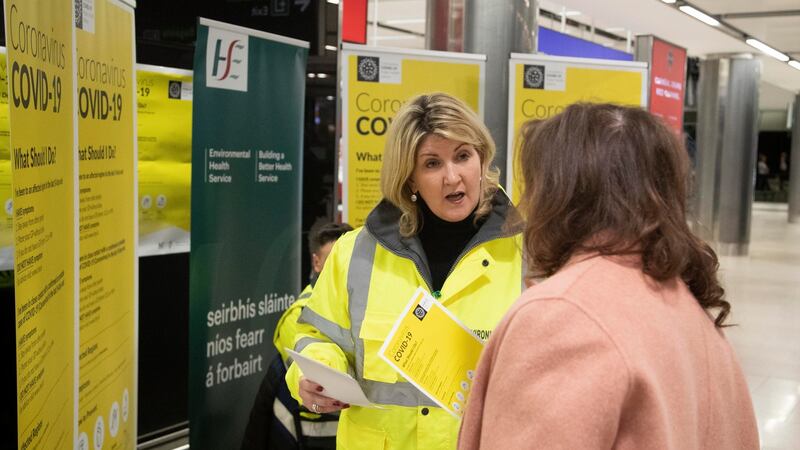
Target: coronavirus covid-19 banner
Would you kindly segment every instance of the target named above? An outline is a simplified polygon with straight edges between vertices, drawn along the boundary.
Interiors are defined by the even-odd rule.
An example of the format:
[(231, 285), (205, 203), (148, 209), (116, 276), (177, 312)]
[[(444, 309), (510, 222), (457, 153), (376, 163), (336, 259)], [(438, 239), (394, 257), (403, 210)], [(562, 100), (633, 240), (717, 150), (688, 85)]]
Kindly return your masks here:
[(355, 226), (362, 225), (370, 211), (382, 198), (379, 181), (387, 130), (393, 118), (407, 100), (418, 94), (437, 92), (447, 93), (462, 100), (482, 117), (483, 111), (484, 75), (486, 58), (482, 55), (398, 49), (382, 49), (353, 45), (345, 45), (341, 54), (341, 87), (342, 134), (339, 156), (340, 172), (342, 176), (342, 219)]
[(193, 138), (191, 238), (189, 380), (190, 444), (193, 449), (239, 449), (258, 388), (275, 353), (271, 340), (278, 318), (299, 294), (300, 283), (302, 147), (305, 80), (308, 43), (205, 19), (199, 21), (194, 67)]
[[(190, 238), (189, 228), (190, 218), (192, 75), (192, 71), (163, 67), (138, 64), (136, 72), (137, 114), (136, 120), (139, 162), (138, 172), (139, 228), (139, 256), (189, 252)], [(0, 271), (13, 270), (13, 251), (11, 165), (8, 139), (9, 135), (7, 82), (6, 77), (6, 47), (0, 47), (0, 201), (4, 208), (0, 216)]]
[(191, 71), (139, 64), (137, 72), (137, 117), (139, 164), (139, 256), (189, 252), (190, 243), (191, 140), (193, 84)]
[(81, 8), (76, 15), (78, 121), (80, 277), (78, 449), (101, 448), (134, 449), (136, 445), (137, 312), (137, 242), (136, 185), (135, 98), (134, 11), (131, 5), (115, 0), (76, 1), (76, 8)]
[(77, 280), (77, 191), (78, 183), (76, 97), (73, 16), (73, 2), (56, 0), (29, 1), (9, 0), (4, 2), (9, 114), (11, 130), (9, 142), (12, 174), (17, 392), (17, 448), (77, 448), (77, 429), (78, 367), (76, 346), (78, 329)]
[(507, 191), (512, 193), (513, 201), (517, 203), (522, 188), (518, 168), (519, 132), (526, 121), (546, 119), (559, 113), (568, 105), (578, 102), (592, 102), (647, 106), (647, 63), (521, 54), (512, 54), (509, 63), (509, 94), (508, 147), (510, 153), (507, 159)]

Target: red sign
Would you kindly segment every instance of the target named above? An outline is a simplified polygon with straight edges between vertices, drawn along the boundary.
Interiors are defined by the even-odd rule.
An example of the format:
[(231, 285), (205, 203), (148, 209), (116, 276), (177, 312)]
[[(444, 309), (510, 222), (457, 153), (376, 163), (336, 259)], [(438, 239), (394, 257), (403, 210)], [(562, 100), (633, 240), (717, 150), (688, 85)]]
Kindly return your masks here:
[(361, 44), (366, 44), (367, 36), (367, 0), (342, 0), (342, 41)]
[(662, 117), (673, 130), (681, 136), (683, 129), (683, 109), (684, 103), (687, 53), (685, 49), (654, 38), (653, 41), (652, 52), (650, 102), (650, 112), (657, 116)]

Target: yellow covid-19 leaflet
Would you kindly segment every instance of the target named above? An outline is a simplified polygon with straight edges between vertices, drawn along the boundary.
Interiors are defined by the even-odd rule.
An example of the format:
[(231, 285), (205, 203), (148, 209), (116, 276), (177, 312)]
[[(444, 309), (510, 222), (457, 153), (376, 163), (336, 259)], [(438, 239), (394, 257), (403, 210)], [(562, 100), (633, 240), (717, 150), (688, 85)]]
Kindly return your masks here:
[(381, 200), (380, 175), (387, 133), (394, 117), (408, 100), (419, 94), (443, 92), (460, 99), (477, 113), (482, 114), (485, 56), (416, 50), (378, 49), (371, 47), (345, 45), (342, 54), (342, 145), (340, 150), (343, 220), (355, 226), (363, 225), (370, 210)]
[(518, 203), (522, 191), (521, 172), (519, 167), (520, 131), (526, 122), (547, 119), (563, 111), (568, 105), (578, 102), (611, 103), (632, 106), (647, 106), (648, 80), (646, 63), (537, 55), (512, 54), (509, 64), (509, 110), (507, 147), (510, 152), (507, 162), (507, 192), (511, 193), (514, 203)]
[(379, 352), (379, 356), (422, 392), (437, 404), (457, 418), (463, 415), (473, 378), (483, 348), (484, 342), (438, 301), (422, 288), (418, 288), (397, 320)]

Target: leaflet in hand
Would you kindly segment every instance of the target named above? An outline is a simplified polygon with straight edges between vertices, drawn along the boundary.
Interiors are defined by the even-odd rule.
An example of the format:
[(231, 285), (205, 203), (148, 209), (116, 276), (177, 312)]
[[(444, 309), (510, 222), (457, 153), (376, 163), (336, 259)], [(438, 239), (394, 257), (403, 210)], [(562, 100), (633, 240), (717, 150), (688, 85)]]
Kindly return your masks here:
[(370, 402), (364, 393), (357, 381), (348, 374), (340, 372), (314, 360), (304, 356), (290, 349), (286, 348), (287, 353), (291, 356), (294, 361), (300, 368), (304, 377), (322, 386), (324, 390), (320, 394), (349, 404), (368, 407), (381, 408)]
[(380, 357), (393, 367), (404, 377), (435, 402), (457, 418), (462, 416), (471, 384), (483, 347), (483, 341), (426, 291), (420, 287), (412, 297), (379, 351)]

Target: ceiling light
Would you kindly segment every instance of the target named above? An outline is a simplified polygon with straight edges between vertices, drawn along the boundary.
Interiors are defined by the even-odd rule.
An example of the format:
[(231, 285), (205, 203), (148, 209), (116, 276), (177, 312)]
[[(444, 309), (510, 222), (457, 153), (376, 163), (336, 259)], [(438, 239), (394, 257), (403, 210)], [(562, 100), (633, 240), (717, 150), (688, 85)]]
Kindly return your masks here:
[(676, 0), (662, 0), (662, 2), (668, 4), (672, 4), (676, 3)]
[(327, 0), (328, 3), (336, 5), (339, 5), (340, 1), (341, 0)]
[(716, 19), (698, 10), (691, 6), (684, 5), (679, 7), (680, 10), (686, 14), (691, 16), (711, 26), (717, 27), (721, 23)]
[(329, 76), (325, 73), (317, 73), (317, 78), (323, 79), (328, 77)]
[(788, 64), (792, 67), (798, 70), (800, 70), (800, 62), (796, 61), (797, 60), (793, 60), (788, 62)]
[(308, 73), (307, 76), (309, 78), (315, 78), (316, 76), (316, 74), (314, 73)]
[(575, 10), (565, 11), (564, 15), (568, 17), (581, 15), (581, 12)]
[(749, 45), (757, 49), (770, 56), (783, 62), (789, 61), (790, 59), (787, 55), (782, 53), (767, 45), (753, 38), (748, 38), (745, 42)]
[(332, 51), (336, 51), (339, 49), (336, 46), (332, 45), (326, 45), (325, 48), (327, 50)]

